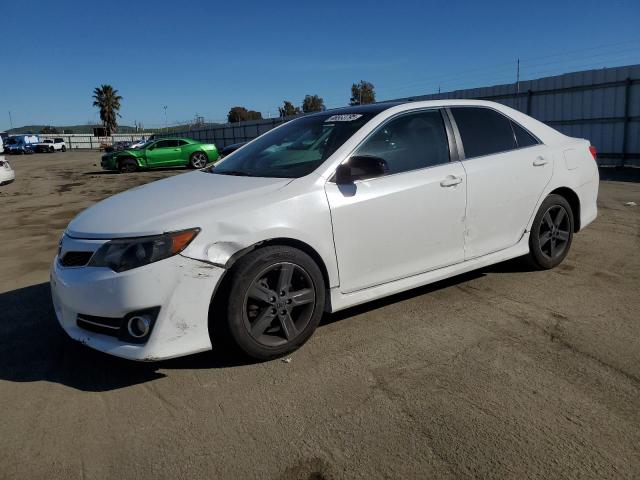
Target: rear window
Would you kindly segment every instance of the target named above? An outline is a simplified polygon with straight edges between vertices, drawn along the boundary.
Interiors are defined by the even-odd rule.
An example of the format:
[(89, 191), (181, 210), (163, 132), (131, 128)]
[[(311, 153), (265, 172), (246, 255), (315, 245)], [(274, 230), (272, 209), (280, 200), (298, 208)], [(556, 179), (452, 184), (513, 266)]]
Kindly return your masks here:
[(465, 107), (457, 107), (451, 109), (461, 137), (466, 159), (508, 151), (517, 148), (510, 120), (502, 114), (487, 108)]

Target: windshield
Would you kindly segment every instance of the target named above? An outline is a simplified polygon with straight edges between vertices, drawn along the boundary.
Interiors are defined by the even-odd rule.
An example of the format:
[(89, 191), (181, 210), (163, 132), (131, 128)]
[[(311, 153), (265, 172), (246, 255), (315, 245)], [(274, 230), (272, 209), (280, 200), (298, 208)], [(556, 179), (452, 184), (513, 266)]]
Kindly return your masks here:
[(294, 120), (277, 129), (270, 131), (217, 164), (209, 170), (209, 173), (246, 176), (289, 178), (297, 178), (307, 175), (317, 168), (358, 130), (373, 117), (373, 113), (338, 115), (328, 113), (313, 115)]
[(149, 140), (147, 141), (141, 145), (135, 147), (135, 148), (140, 149), (144, 149), (148, 147), (155, 142), (153, 140)]

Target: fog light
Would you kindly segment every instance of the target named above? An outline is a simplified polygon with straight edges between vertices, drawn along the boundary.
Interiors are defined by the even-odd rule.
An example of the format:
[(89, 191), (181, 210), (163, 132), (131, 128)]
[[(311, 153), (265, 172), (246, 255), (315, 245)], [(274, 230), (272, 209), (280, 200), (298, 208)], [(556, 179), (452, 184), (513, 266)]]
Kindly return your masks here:
[(127, 327), (129, 335), (134, 338), (139, 339), (146, 337), (150, 331), (151, 321), (148, 316), (133, 316), (128, 320)]

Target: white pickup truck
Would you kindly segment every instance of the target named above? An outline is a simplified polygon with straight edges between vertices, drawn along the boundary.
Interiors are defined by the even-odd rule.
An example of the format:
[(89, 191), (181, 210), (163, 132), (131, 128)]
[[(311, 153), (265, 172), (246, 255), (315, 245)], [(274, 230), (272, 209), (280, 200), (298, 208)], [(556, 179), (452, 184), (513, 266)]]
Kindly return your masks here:
[(65, 152), (67, 148), (65, 142), (63, 138), (55, 138), (51, 139), (44, 139), (40, 142), (35, 144), (34, 147), (36, 152), (43, 152), (52, 153), (56, 151), (60, 151)]

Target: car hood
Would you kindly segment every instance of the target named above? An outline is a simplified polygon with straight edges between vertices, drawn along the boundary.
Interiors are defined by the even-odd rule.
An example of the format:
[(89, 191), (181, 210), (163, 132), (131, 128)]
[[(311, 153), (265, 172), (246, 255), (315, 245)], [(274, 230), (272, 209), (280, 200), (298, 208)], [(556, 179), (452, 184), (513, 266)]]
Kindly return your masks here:
[(143, 150), (135, 149), (128, 148), (126, 149), (110, 152), (115, 156), (119, 155), (134, 156), (138, 156), (142, 155)]
[(234, 204), (249, 202), (257, 197), (262, 203), (265, 195), (278, 190), (288, 184), (292, 179), (232, 176), (213, 174), (202, 171), (197, 171), (168, 178), (126, 191), (108, 198), (83, 211), (70, 222), (66, 232), (70, 237), (100, 239), (151, 235), (195, 227), (199, 227), (204, 213), (211, 215), (217, 210)]

